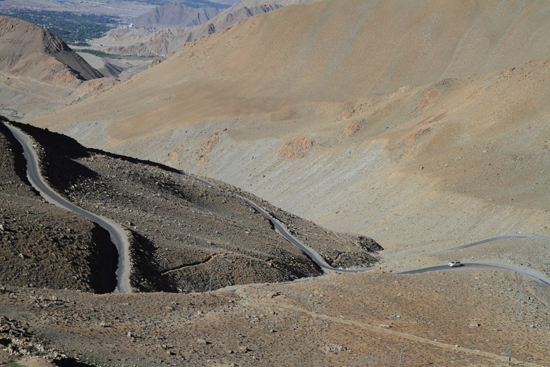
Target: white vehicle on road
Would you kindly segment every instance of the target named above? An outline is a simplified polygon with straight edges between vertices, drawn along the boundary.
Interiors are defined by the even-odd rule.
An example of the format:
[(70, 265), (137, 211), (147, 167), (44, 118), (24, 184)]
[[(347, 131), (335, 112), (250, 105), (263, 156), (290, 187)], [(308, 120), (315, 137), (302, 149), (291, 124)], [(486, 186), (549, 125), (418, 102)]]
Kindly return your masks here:
[(457, 260), (453, 260), (448, 263), (448, 266), (453, 267), (458, 267), (462, 266), (461, 262)]

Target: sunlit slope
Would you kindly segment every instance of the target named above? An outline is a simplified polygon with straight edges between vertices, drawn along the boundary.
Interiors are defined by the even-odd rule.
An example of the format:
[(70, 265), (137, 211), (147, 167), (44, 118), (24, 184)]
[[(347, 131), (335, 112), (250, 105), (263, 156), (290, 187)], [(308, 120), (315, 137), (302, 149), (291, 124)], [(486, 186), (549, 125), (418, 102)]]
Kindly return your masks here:
[(530, 2), (521, 8), (512, 2), (488, 1), (478, 2), (456, 1), (391, 1), (367, 2), (356, 0), (324, 1), (298, 6), (290, 6), (246, 20), (226, 31), (220, 32), (189, 45), (161, 65), (88, 102), (73, 106), (50, 117), (34, 120), (37, 125), (51, 127), (66, 124), (100, 120), (109, 122), (109, 141), (115, 145), (130, 139), (135, 139), (169, 130), (175, 127), (207, 120), (233, 119), (237, 117), (284, 119), (299, 117), (302, 113), (319, 114), (335, 113), (333, 103), (355, 102), (357, 98), (371, 94), (391, 92), (404, 85), (419, 86), (449, 77), (457, 77), (498, 70), (530, 60), (550, 58), (550, 24), (545, 16), (546, 2)]
[(0, 16), (0, 71), (10, 75), (27, 78), (55, 85), (76, 86), (84, 81), (104, 77), (98, 71), (94, 69), (84, 60), (67, 46), (62, 40), (41, 27), (17, 18)]
[(549, 203), (549, 96), (548, 33), (544, 2), (526, 2), (523, 7), (511, 2), (365, 2), (351, 1), (320, 1), (281, 9), (244, 21), (228, 30), (197, 41), (158, 66), (92, 99), (35, 120), (35, 124), (57, 129), (91, 145), (168, 164), (225, 181), (245, 189), (289, 211), (331, 228), (368, 234), (392, 251), (402, 245), (441, 246), (510, 231), (547, 230)]

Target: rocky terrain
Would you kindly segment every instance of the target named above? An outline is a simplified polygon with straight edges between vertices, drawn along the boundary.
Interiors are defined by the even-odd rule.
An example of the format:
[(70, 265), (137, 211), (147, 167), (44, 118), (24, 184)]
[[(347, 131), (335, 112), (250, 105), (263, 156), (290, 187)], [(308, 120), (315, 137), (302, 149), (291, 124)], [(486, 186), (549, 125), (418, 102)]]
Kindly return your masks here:
[[(398, 365), (403, 350), (403, 365), (468, 366), (549, 365), (549, 293), (545, 286), (507, 270), (457, 268), (411, 276), (398, 271), (459, 260), (500, 261), (550, 274), (548, 241), (513, 238), (448, 252), (434, 251), (506, 233), (536, 233), (550, 238), (549, 221), (549, 67), (547, 5), (539, 1), (511, 2), (366, 2), (358, 0), (319, 0), (246, 18), (223, 30), (191, 42), (161, 62), (103, 92), (55, 112), (25, 121), (51, 131), (18, 125), (36, 137), (48, 181), (66, 197), (89, 210), (116, 219), (132, 232), (133, 288), (147, 293), (120, 295), (34, 288), (24, 283), (5, 283), (0, 296), (0, 343), (6, 346), (5, 359), (16, 361), (16, 348), (62, 360), (69, 358), (89, 365), (326, 366)], [(249, 197), (285, 224), (295, 236), (319, 252), (334, 267), (358, 267), (379, 262), (370, 272), (325, 276), (299, 251), (285, 243), (264, 219), (234, 195)], [(230, 294), (225, 285), (260, 280), (269, 284), (245, 286)], [(179, 170), (206, 177), (219, 191), (181, 174)], [(211, 278), (216, 292), (206, 293)]]
[(352, 275), (328, 276), (294, 284), (242, 288), (236, 293), (204, 293), (184, 294), (162, 293), (107, 295), (11, 287), (4, 287), (0, 292), (0, 341), (8, 350), (24, 352), (25, 356), (5, 355), (5, 360), (29, 361), (31, 355), (44, 355), (57, 362), (70, 358), (86, 366), (151, 366), (174, 365), (213, 366), (299, 365), (364, 366), (397, 365), (403, 345), (402, 365), (498, 366), (507, 366), (512, 337), (512, 365), (539, 366), (548, 364), (548, 299), (546, 290), (533, 283), (526, 282), (517, 323), (513, 321), (521, 278), (509, 272), (478, 270), (469, 272), (451, 271), (411, 276), (398, 275), (380, 271)]
[[(370, 3), (360, 8), (357, 1), (334, 2), (325, 0), (278, 10), (250, 18), (226, 30), (192, 42), (165, 61), (92, 100), (85, 101), (29, 122), (65, 133), (90, 146), (158, 162), (224, 181), (250, 192), (287, 211), (337, 231), (352, 232), (375, 238), (386, 248), (384, 257), (398, 269), (444, 260), (449, 254), (411, 260), (416, 255), (509, 232), (532, 232), (548, 235), (548, 140), (548, 63), (542, 38), (526, 36), (547, 30), (540, 14), (542, 3), (528, 2), (521, 10), (510, 3), (485, 2), (474, 10), (451, 2), (442, 7), (431, 1), (416, 2), (398, 11), (386, 3)], [(521, 246), (496, 253), (479, 249), (463, 250), (461, 257), (481, 256), (517, 262), (528, 245), (523, 240)], [(537, 269), (548, 273), (547, 257), (537, 257)], [(406, 34), (408, 47), (391, 48)], [(501, 34), (507, 29), (507, 37), (492, 39), (490, 34)], [(356, 24), (356, 31), (350, 32), (349, 23)]]
[(199, 25), (191, 27), (182, 26), (171, 29), (161, 30), (154, 32), (147, 32), (143, 29), (117, 28), (111, 31), (104, 37), (93, 41), (93, 45), (102, 45), (106, 52), (114, 54), (149, 56), (154, 55), (167, 56), (183, 47), (185, 43), (198, 39), (224, 29), (241, 20), (258, 14), (262, 14), (288, 5), (308, 3), (312, 0), (240, 0), (229, 8), (222, 11), (211, 19)]
[(169, 3), (158, 7), (148, 12), (130, 20), (135, 26), (148, 27), (176, 27), (178, 26), (191, 27), (199, 25), (215, 17), (220, 11), (219, 9), (211, 7), (205, 8), (192, 8), (178, 2), (171, 2)]
[[(228, 285), (284, 281), (319, 275), (323, 272), (307, 257), (273, 230), (272, 225), (235, 195), (237, 193), (252, 196), (225, 184), (221, 190), (207, 186), (168, 167), (84, 148), (72, 139), (27, 125), (15, 124), (31, 135), (39, 145), (44, 175), (51, 186), (73, 203), (94, 213), (113, 219), (131, 231), (132, 287), (140, 291), (158, 291), (187, 292), (208, 290), (212, 274), (212, 289), (222, 288)], [(314, 224), (284, 212), (264, 202), (270, 212), (309, 246), (321, 253), (328, 263), (336, 267), (371, 266), (378, 260), (377, 252), (383, 248), (374, 241), (360, 236), (332, 233)]]
[(57, 289), (70, 288), (84, 291), (104, 293), (112, 291), (116, 284), (114, 277), (117, 261), (116, 251), (107, 245), (111, 242), (107, 233), (86, 220), (46, 203), (30, 185), (26, 177), (26, 163), (22, 156), (22, 149), (4, 125), (0, 125), (0, 284)]

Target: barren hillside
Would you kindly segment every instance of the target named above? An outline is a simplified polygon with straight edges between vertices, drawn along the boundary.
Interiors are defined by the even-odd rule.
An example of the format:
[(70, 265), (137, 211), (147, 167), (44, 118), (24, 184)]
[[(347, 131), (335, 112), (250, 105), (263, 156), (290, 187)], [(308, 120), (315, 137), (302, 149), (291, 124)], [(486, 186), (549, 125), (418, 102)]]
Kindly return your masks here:
[(0, 16), (0, 70), (5, 73), (16, 76), (21, 76), (55, 85), (74, 86), (84, 81), (104, 77), (100, 73), (87, 64), (82, 58), (75, 53), (60, 39), (49, 32), (35, 25), (16, 18)]
[(221, 30), (245, 18), (271, 11), (287, 5), (302, 4), (310, 2), (312, 0), (241, 0), (203, 24), (192, 27), (183, 26), (154, 32), (147, 32), (142, 29), (118, 28), (111, 31), (104, 37), (94, 41), (94, 44), (107, 46), (106, 51), (113, 54), (132, 55), (156, 55), (167, 56), (172, 52), (180, 49), (186, 43)]
[(91, 292), (107, 293), (113, 291), (116, 285), (115, 273), (117, 260), (116, 252), (109, 240), (109, 235), (101, 228), (83, 218), (46, 203), (28, 182), (25, 169), (26, 163), (22, 155), (22, 148), (5, 126), (0, 121), (0, 284), (57, 289), (68, 288)]
[[(475, 270), (471, 272), (453, 271), (407, 276), (379, 272), (325, 277), (295, 284), (246, 287), (236, 293), (190, 294), (159, 293), (97, 296), (85, 293), (11, 287), (0, 288), (0, 319), (0, 336), (9, 350), (49, 356), (58, 365), (141, 367), (176, 365), (205, 366), (332, 366), (344, 367), (398, 366), (401, 354), (402, 366), (506, 367), (513, 337), (512, 366), (548, 366), (550, 349), (548, 345), (548, 321), (547, 290), (529, 282), (523, 289), (525, 298), (517, 322), (509, 320), (516, 306), (520, 277), (503, 271)], [(10, 356), (0, 349), (0, 363), (12, 360), (23, 366), (27, 356)]]
[(509, 2), (488, 1), (479, 3), (429, 1), (411, 2), (322, 1), (287, 7), (242, 21), (228, 29), (192, 43), (156, 67), (97, 97), (31, 122), (67, 133), (90, 145), (162, 162), (211, 176), (239, 186), (290, 211), (334, 229), (356, 231), (376, 237), (385, 248), (402, 249), (402, 245), (438, 247), (505, 232), (536, 229), (546, 233), (548, 218), (548, 140), (548, 63), (550, 48), (546, 46), (550, 29), (543, 14), (546, 4), (533, 1), (520, 8)]
[(204, 23), (217, 15), (220, 11), (217, 9), (212, 7), (206, 8), (192, 8), (177, 2), (172, 2), (156, 8), (131, 20), (134, 25), (145, 27), (174, 27), (179, 26), (192, 27)]
[[(278, 234), (272, 227), (271, 223), (236, 196), (237, 190), (226, 184), (223, 190), (210, 187), (173, 169), (149, 162), (87, 149), (69, 138), (27, 125), (15, 124), (33, 137), (37, 144), (45, 178), (53, 188), (68, 200), (89, 211), (114, 220), (130, 233), (131, 285), (135, 291), (160, 291), (187, 292), (208, 290), (210, 275), (215, 274), (211, 288), (216, 289), (236, 284), (286, 281), (304, 277), (317, 276), (324, 272), (308, 257)], [(328, 263), (335, 267), (371, 266), (379, 259), (375, 253), (381, 249), (374, 241), (343, 233), (331, 233), (312, 223), (288, 214), (263, 202), (263, 207), (284, 223), (306, 244), (321, 253)], [(4, 284), (21, 284), (7, 279)], [(51, 246), (52, 251), (56, 251), (55, 242)]]
[[(258, 279), (273, 281), (318, 274), (307, 257), (276, 237), (271, 226), (237, 199), (235, 194), (254, 197), (299, 238), (337, 264), (348, 265), (365, 254), (360, 238), (342, 235), (343, 230), (374, 238), (384, 247), (379, 266), (368, 272), (327, 276), (289, 284), (248, 285), (233, 293), (99, 295), (18, 287), (16, 282), (0, 290), (0, 341), (13, 351), (28, 348), (59, 357), (61, 352), (90, 365), (127, 366), (191, 365), (196, 366), (268, 365), (359, 366), (400, 365), (468, 366), (549, 365), (549, 314), (550, 128), (550, 46), (549, 6), (541, 1), (506, 2), (491, 0), (475, 2), (431, 0), (407, 1), (318, 0), (308, 4), (285, 7), (247, 19), (189, 44), (159, 64), (97, 95), (50, 114), (28, 120), (51, 131), (33, 130), (48, 157), (49, 179), (67, 198), (126, 224), (134, 236), (133, 256), (149, 266), (135, 268), (132, 281), (136, 290), (205, 291), (212, 272), (215, 287)], [(515, 237), (445, 252), (431, 252), (505, 233), (530, 232), (545, 236), (534, 240)], [(215, 183), (223, 190), (215, 191), (177, 173), (179, 169), (234, 184)], [(438, 264), (444, 270), (418, 274), (397, 274), (402, 270)], [(69, 145), (85, 153), (68, 162), (57, 157)], [(506, 269), (542, 273), (540, 284)], [(64, 133), (103, 152), (87, 149), (56, 133)], [(445, 266), (453, 258), (468, 266), (452, 268)], [(76, 167), (91, 174), (75, 176)], [(475, 269), (490, 264), (502, 269)]]
[(13, 17), (0, 16), (0, 110), (2, 114), (15, 117), (58, 108), (69, 104), (79, 97), (83, 97), (86, 93), (81, 92), (78, 88), (84, 88), (89, 91), (94, 90), (98, 84), (112, 84), (114, 81), (104, 81), (98, 83), (96, 79), (103, 78), (102, 74), (89, 65), (84, 59), (70, 49), (63, 41), (46, 30), (35, 25)]

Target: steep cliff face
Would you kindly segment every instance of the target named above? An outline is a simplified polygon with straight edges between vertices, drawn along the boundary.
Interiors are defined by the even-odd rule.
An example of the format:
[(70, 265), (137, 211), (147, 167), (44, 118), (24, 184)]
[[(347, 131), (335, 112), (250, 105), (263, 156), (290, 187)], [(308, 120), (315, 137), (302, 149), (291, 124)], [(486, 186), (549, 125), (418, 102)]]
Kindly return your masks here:
[(104, 77), (99, 72), (90, 66), (87, 62), (74, 52), (59, 38), (48, 31), (28, 22), (12, 17), (0, 16), (0, 70), (6, 74), (23, 77), (60, 86), (76, 86), (84, 81)]

